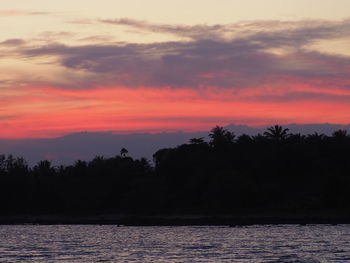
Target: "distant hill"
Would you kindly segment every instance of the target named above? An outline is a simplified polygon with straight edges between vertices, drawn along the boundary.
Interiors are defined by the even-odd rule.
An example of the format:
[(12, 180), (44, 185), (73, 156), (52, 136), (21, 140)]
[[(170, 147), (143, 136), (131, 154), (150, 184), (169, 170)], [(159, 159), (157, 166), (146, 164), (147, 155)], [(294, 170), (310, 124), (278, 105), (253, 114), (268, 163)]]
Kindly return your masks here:
[[(47, 159), (52, 161), (54, 165), (65, 164), (63, 165), (72, 164), (76, 159), (89, 160), (98, 155), (109, 157), (119, 154), (121, 148), (126, 148), (129, 152), (130, 156), (136, 158), (145, 157), (151, 161), (153, 153), (162, 148), (173, 147), (185, 143), (192, 138), (204, 137), (207, 138), (209, 131), (190, 133), (185, 132), (163, 133), (116, 134), (104, 132), (82, 132), (69, 134), (61, 137), (48, 139), (0, 139), (0, 154), (11, 154), (24, 157), (31, 166), (40, 160)], [(331, 135), (335, 130), (342, 129), (346, 129), (350, 133), (350, 125), (328, 124), (290, 124), (283, 127), (289, 128), (291, 133), (295, 133), (308, 134), (316, 132)], [(231, 131), (238, 135), (242, 134), (255, 135), (259, 133), (263, 133), (267, 127), (254, 127), (232, 124), (225, 127), (226, 129)]]

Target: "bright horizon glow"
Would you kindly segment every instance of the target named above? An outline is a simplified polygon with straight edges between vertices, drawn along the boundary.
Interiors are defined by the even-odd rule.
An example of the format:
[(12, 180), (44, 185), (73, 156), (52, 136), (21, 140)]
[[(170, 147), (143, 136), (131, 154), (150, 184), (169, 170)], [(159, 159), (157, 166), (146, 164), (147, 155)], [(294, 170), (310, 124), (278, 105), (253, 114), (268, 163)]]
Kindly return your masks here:
[[(47, 88), (41, 88), (39, 93), (35, 95), (24, 94), (20, 108), (17, 104), (11, 111), (20, 117), (11, 116), (2, 119), (2, 134), (7, 138), (18, 138), (55, 137), (74, 132), (87, 131), (107, 131), (117, 133), (144, 132), (174, 132), (179, 130), (190, 131), (199, 131), (208, 130), (217, 125), (227, 125), (233, 123), (245, 124), (252, 126), (262, 126), (271, 124), (279, 118), (279, 124), (300, 123), (313, 123), (315, 118), (321, 123), (343, 123), (343, 119), (349, 119), (348, 103), (316, 102), (310, 108), (307, 100), (295, 102), (272, 103), (268, 102), (258, 102), (248, 98), (243, 101), (226, 91), (209, 91), (205, 94), (191, 90), (151, 89), (143, 89), (131, 90), (127, 88), (102, 88), (95, 90), (90, 90), (83, 92), (58, 90)], [(340, 112), (337, 116), (333, 116), (332, 111)], [(150, 104), (149, 101), (158, 101), (158, 104)], [(12, 129), (16, 126), (22, 129)], [(308, 108), (308, 112), (305, 112), (304, 108)], [(128, 101), (121, 99), (127, 97)]]

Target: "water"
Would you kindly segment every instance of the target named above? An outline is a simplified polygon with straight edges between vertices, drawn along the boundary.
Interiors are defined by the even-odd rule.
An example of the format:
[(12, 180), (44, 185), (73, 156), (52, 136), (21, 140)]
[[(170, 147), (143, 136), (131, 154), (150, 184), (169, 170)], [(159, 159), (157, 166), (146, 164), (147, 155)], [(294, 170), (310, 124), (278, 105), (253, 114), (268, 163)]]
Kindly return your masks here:
[(21, 225), (19, 226), (0, 226), (0, 262), (85, 262), (216, 262), (230, 262), (271, 263), (284, 262), (291, 263), (338, 262), (350, 262), (350, 225), (312, 225), (308, 226), (288, 225), (237, 227), (233, 228), (225, 227), (126, 227), (85, 225), (59, 226)]

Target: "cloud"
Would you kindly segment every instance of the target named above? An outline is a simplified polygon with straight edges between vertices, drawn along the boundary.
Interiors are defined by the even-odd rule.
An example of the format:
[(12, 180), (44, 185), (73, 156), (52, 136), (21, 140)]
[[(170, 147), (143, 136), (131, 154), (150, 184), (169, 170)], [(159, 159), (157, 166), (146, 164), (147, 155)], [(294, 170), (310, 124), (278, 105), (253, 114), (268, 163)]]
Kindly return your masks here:
[(285, 92), (287, 93), (276, 95), (278, 94), (268, 94), (253, 96), (254, 100), (262, 102), (281, 102), (302, 101), (335, 101), (347, 103), (350, 103), (350, 94), (347, 95), (341, 94), (324, 93), (320, 92)]
[(67, 21), (67, 23), (74, 24), (86, 25), (95, 24), (96, 22), (96, 20), (83, 18), (81, 19), (75, 19)]
[(70, 38), (75, 36), (76, 34), (72, 32), (62, 31), (57, 32), (53, 31), (46, 31), (39, 34), (39, 39), (43, 38), (44, 39), (48, 39), (52, 40), (53, 39), (66, 38)]
[(207, 39), (212, 37), (217, 38), (221, 37), (222, 33), (229, 31), (229, 32), (234, 31), (234, 28), (224, 25), (215, 25), (211, 26), (203, 25), (195, 25), (191, 26), (183, 25), (174, 25), (158, 24), (148, 23), (150, 22), (126, 18), (119, 19), (102, 19), (98, 21), (102, 23), (123, 26), (127, 26), (135, 28), (140, 30), (152, 32), (157, 33), (161, 33), (172, 34), (183, 37), (187, 37), (195, 39)]
[(9, 47), (16, 46), (20, 46), (25, 44), (26, 42), (26, 41), (22, 39), (17, 39), (18, 38), (14, 39), (8, 39), (4, 41), (0, 42), (0, 46), (11, 46)]
[(49, 12), (37, 11), (19, 10), (0, 10), (0, 16), (34, 16), (45, 15), (52, 14)]
[(101, 42), (99, 43), (103, 42), (105, 43), (108, 42), (112, 42), (114, 38), (112, 36), (106, 35), (91, 35), (93, 36), (84, 37), (79, 39), (79, 41), (94, 42)]
[(18, 117), (17, 115), (0, 115), (0, 120), (5, 120), (14, 119)]
[(286, 75), (305, 78), (307, 80), (314, 78), (326, 78), (330, 77), (349, 80), (350, 58), (327, 55), (315, 52), (298, 51), (292, 54), (278, 55), (264, 51), (262, 47), (253, 43), (239, 40), (228, 42), (223, 42), (207, 40), (185, 43), (139, 44), (129, 44), (122, 46), (82, 46), (74, 47), (62, 45), (50, 45), (42, 48), (28, 49), (24, 51), (25, 55), (30, 57), (47, 56), (56, 56), (62, 66), (71, 70), (82, 70), (88, 73), (94, 73), (101, 76), (94, 76), (99, 83), (109, 85), (144, 86), (189, 87), (212, 86), (226, 88), (238, 88), (251, 87), (261, 84), (271, 82), (271, 78), (283, 80)]
[(270, 21), (259, 21), (241, 22), (232, 24), (216, 25), (208, 25), (204, 24), (198, 25), (178, 25), (158, 24), (127, 18), (122, 18), (118, 19), (101, 19), (97, 21), (102, 23), (120, 26), (129, 26), (140, 30), (158, 33), (162, 33), (171, 34), (183, 37), (187, 37), (198, 40), (203, 39), (220, 39), (218, 38), (228, 39), (234, 37), (242, 37), (246, 36), (252, 40), (256, 40), (262, 42), (274, 43), (279, 46), (284, 45), (300, 45), (316, 39), (324, 39), (347, 36), (350, 29), (350, 19), (337, 21), (319, 20), (304, 20), (291, 22), (289, 21), (280, 21), (276, 20)]
[[(192, 38), (192, 40), (144, 44), (120, 43), (105, 45), (92, 45), (70, 46), (57, 43), (44, 46), (20, 49), (22, 56), (33, 58), (51, 57), (59, 62), (62, 67), (68, 70), (71, 77), (74, 72), (79, 72), (74, 80), (74, 84), (68, 84), (63, 88), (89, 88), (97, 86), (123, 86), (132, 88), (139, 87), (205, 88), (210, 87), (238, 90), (249, 88), (263, 87), (267, 85), (282, 88), (301, 84), (307, 84), (315, 88), (334, 85), (346, 89), (350, 89), (350, 57), (330, 54), (306, 50), (307, 45), (319, 39), (332, 39), (347, 36), (350, 29), (350, 20), (346, 20), (334, 22), (320, 21), (301, 21), (297, 22), (263, 21), (240, 23), (232, 25), (196, 26), (159, 25), (146, 22), (127, 19), (100, 20), (104, 23), (130, 26), (150, 31), (165, 32), (171, 33)], [(225, 33), (235, 31), (240, 33), (230, 38), (225, 37)], [(280, 52), (272, 52), (276, 48)]]

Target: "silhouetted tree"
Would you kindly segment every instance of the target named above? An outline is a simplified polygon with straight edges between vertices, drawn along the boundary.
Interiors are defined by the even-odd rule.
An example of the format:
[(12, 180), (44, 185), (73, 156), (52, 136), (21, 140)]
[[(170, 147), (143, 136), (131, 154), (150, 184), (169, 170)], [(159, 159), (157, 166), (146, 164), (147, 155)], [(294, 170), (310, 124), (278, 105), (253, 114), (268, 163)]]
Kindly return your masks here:
[(201, 138), (194, 138), (190, 139), (190, 143), (193, 144), (205, 144), (206, 143), (204, 139), (204, 137), (199, 137)]
[(226, 130), (222, 127), (221, 126), (217, 126), (213, 128), (210, 133), (209, 136), (211, 138), (210, 145), (211, 145), (216, 148), (220, 148), (229, 145), (234, 142), (235, 137), (234, 133), (230, 132)]
[(239, 136), (237, 140), (238, 145), (239, 144), (243, 144), (245, 145), (253, 142), (253, 140), (251, 136), (244, 134), (243, 134)]
[(55, 168), (51, 166), (51, 162), (47, 160), (42, 160), (44, 161), (39, 161), (37, 165), (33, 167), (33, 173), (39, 176), (51, 176), (55, 175)]
[(277, 125), (270, 128), (262, 135), (251, 136), (244, 134), (235, 139), (234, 134), (219, 126), (214, 127), (209, 134), (209, 144), (202, 138), (193, 138), (187, 143), (171, 148), (161, 149), (154, 153), (154, 167), (146, 158), (136, 159), (127, 156), (127, 150), (123, 148), (119, 155), (109, 158), (97, 156), (91, 161), (78, 160), (72, 165), (55, 167), (45, 159), (30, 169), (23, 158), (18, 158), (11, 155), (0, 155), (0, 215), (9, 214), (44, 213), (122, 213), (171, 213), (232, 214), (261, 212), (265, 213), (282, 211), (287, 214), (314, 212), (328, 215), (329, 211), (350, 214), (350, 164), (349, 160), (350, 138), (345, 131), (337, 131), (331, 136), (316, 133), (306, 136), (296, 133), (287, 134), (288, 130)]
[(269, 131), (264, 132), (264, 134), (267, 138), (278, 141), (285, 139), (288, 135), (289, 128), (283, 128), (282, 126), (276, 125), (274, 126), (272, 126), (267, 129)]
[(18, 176), (22, 176), (28, 173), (29, 171), (28, 165), (24, 158), (20, 157), (13, 157), (11, 154), (7, 156), (3, 155), (0, 155), (0, 175)]
[(338, 130), (334, 132), (333, 131), (332, 137), (336, 139), (343, 139), (347, 137), (347, 130), (344, 130), (340, 129)]
[(120, 151), (120, 155), (123, 157), (126, 157), (127, 153), (128, 155), (128, 150), (126, 148), (122, 148)]
[(6, 156), (2, 154), (0, 154), (0, 176), (5, 175), (6, 173), (6, 166), (5, 159), (6, 161)]
[(315, 143), (319, 143), (325, 139), (326, 138), (325, 134), (320, 134), (316, 132), (312, 134), (308, 134), (306, 137), (306, 140), (309, 142)]

